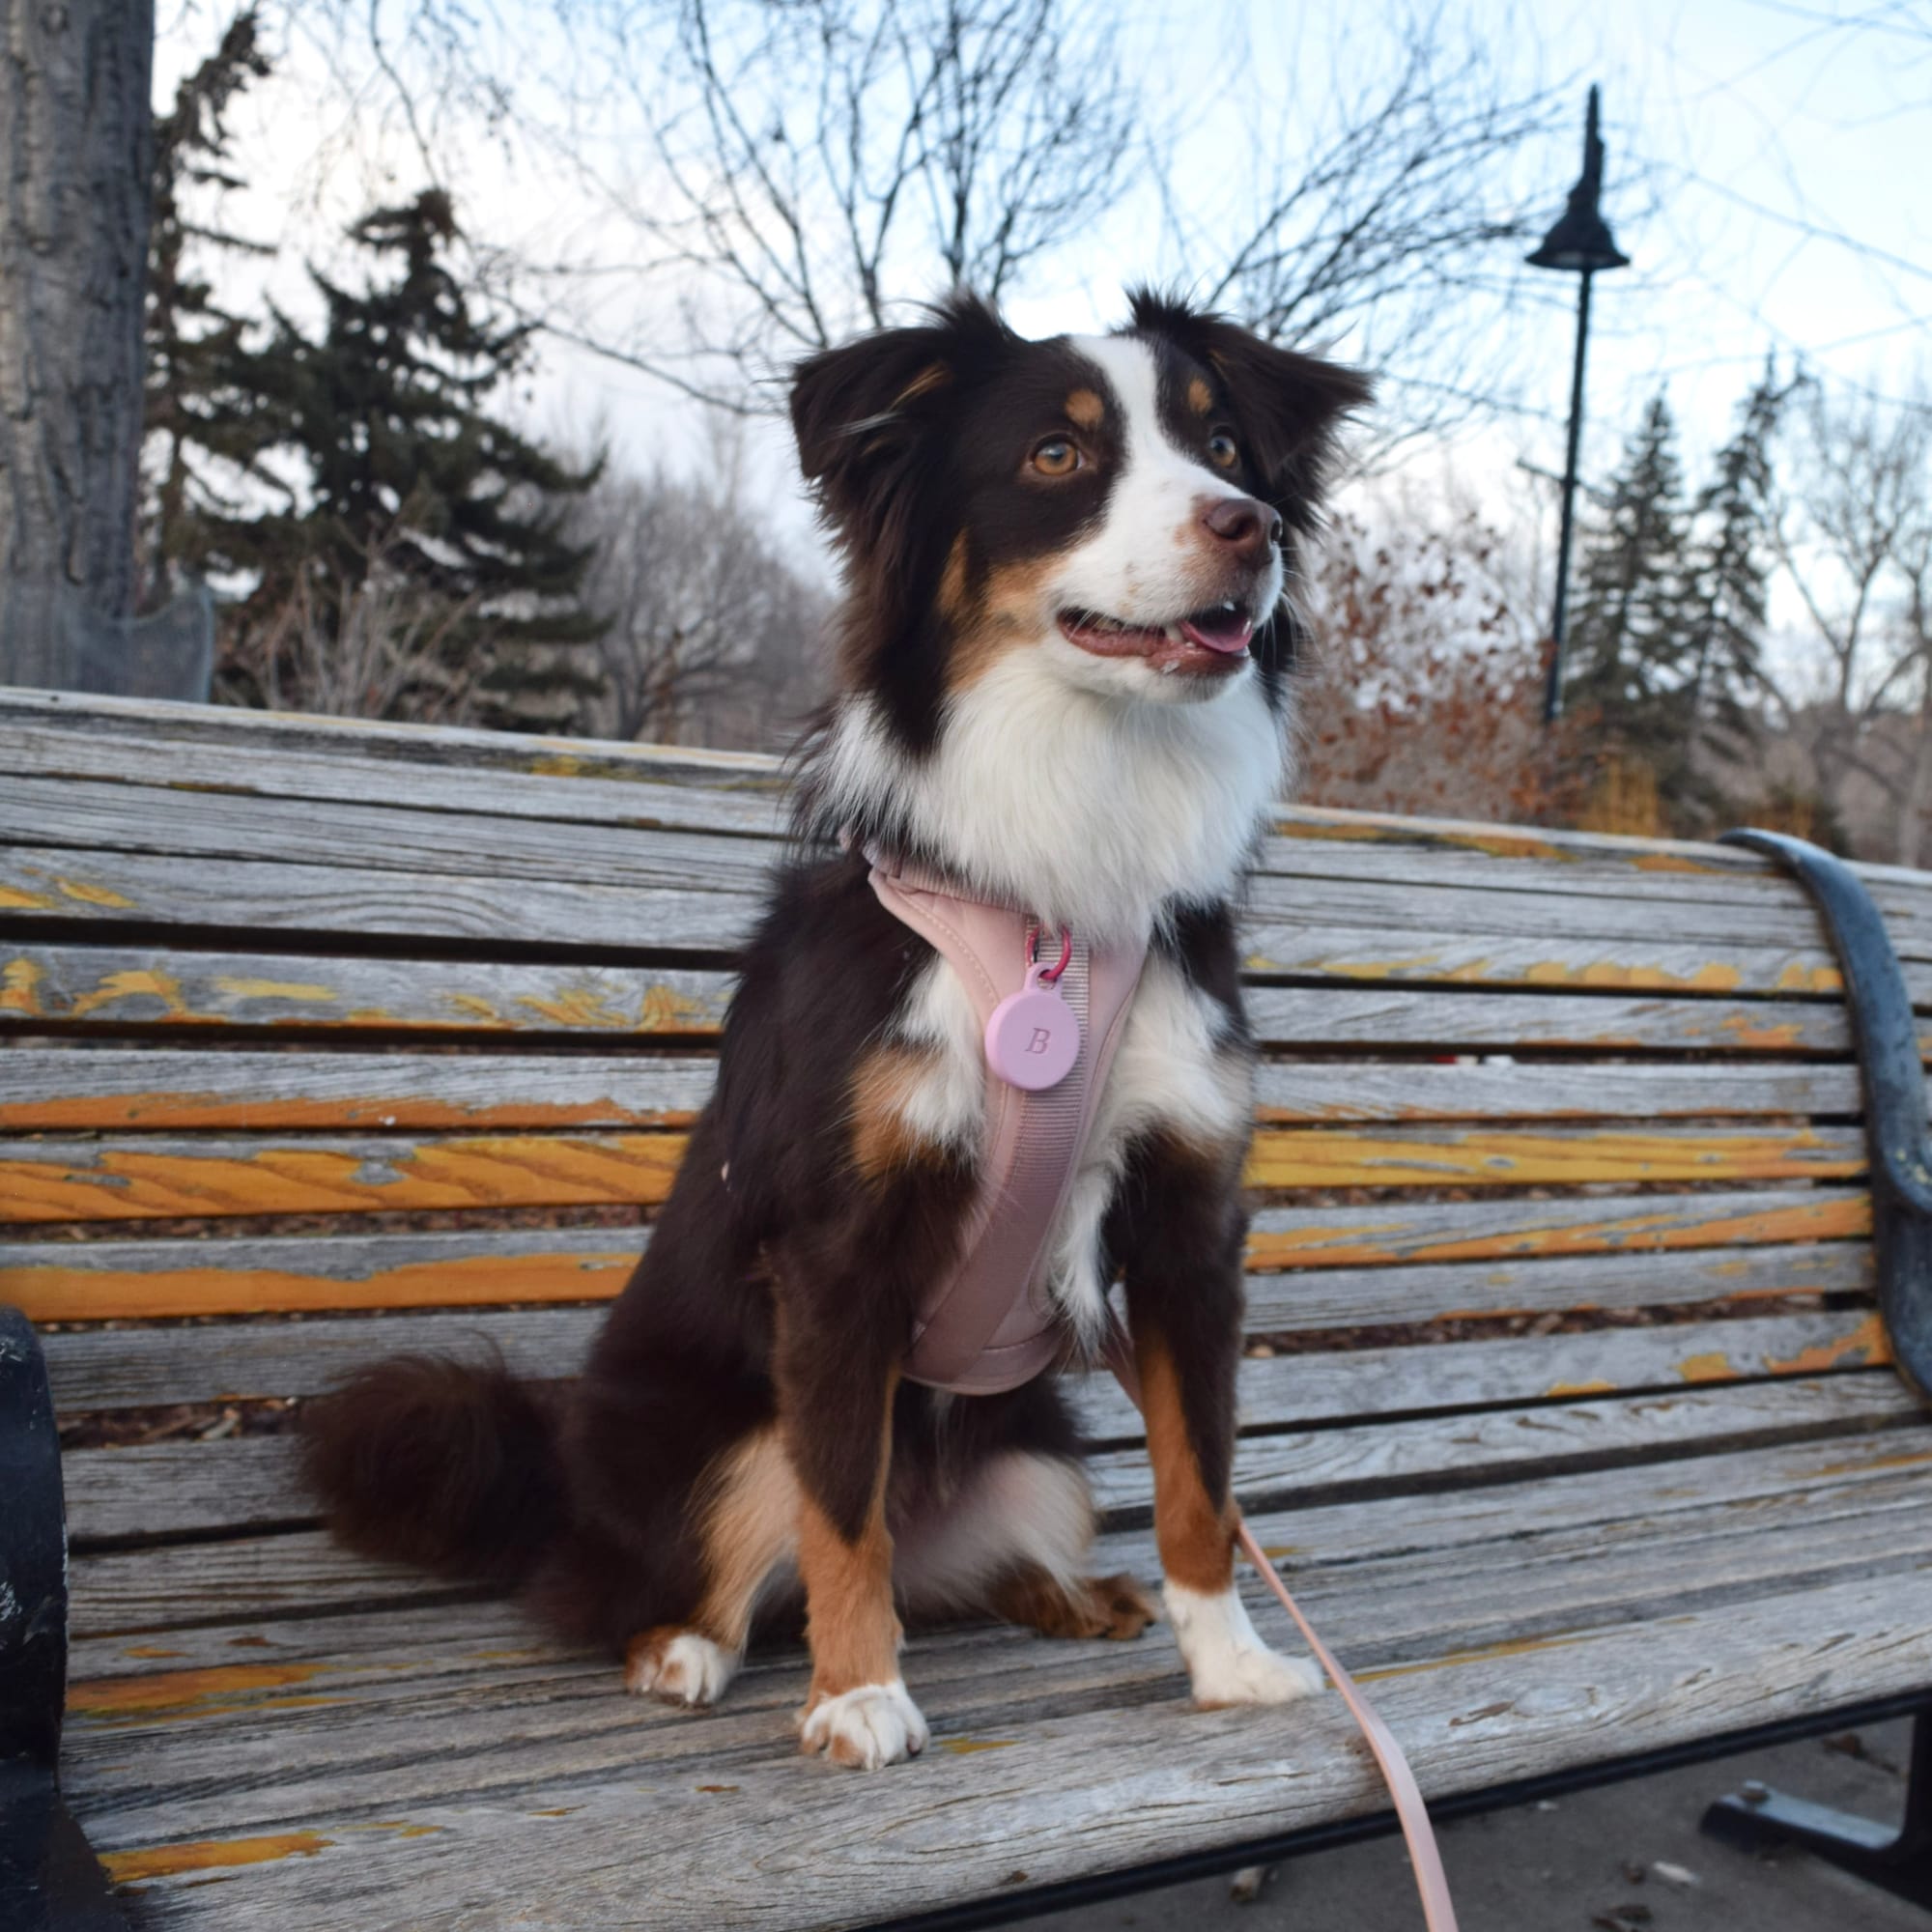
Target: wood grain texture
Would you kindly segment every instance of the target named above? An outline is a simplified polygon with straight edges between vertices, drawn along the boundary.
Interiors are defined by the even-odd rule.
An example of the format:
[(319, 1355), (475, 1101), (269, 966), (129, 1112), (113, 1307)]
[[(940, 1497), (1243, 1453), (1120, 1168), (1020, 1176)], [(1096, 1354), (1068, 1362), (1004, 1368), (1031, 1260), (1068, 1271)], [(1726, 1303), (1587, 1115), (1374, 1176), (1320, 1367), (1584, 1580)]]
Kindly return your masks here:
[[(301, 1213), (355, 1213), (423, 1209), (659, 1204), (667, 1197), (686, 1142), (680, 1132), (366, 1137), (48, 1140), (0, 1141), (0, 1224)], [(1246, 1169), (1247, 1185), (1265, 1190), (1356, 1187), (1628, 1184), (1633, 1182), (1842, 1179), (1863, 1175), (1867, 1156), (1862, 1135), (1852, 1127), (1616, 1128), (1393, 1125), (1376, 1130), (1268, 1128), (1257, 1133)]]
[(206, 1037), (231, 1029), (258, 1035), (270, 1029), (339, 1030), (353, 1037), (379, 1031), (489, 1037), (510, 1034), (716, 1037), (736, 980), (724, 971), (581, 964), (509, 965), (485, 961), (367, 958), (342, 955), (209, 952), (157, 948), (15, 945), (0, 952), (0, 1022), (29, 1030), (39, 1022), (99, 1033), (134, 1027), (193, 1029)]
[[(1653, 1305), (1747, 1293), (1842, 1292), (1870, 1282), (1869, 1202), (1861, 1193), (1823, 1189), (1437, 1203), (1395, 1200), (1367, 1208), (1264, 1208), (1256, 1217), (1249, 1243), (1251, 1329), (1341, 1326), (1355, 1322), (1435, 1320), (1449, 1314)], [(80, 1242), (0, 1242), (0, 1291), (40, 1321), (110, 1321), (304, 1311), (447, 1308), (600, 1299), (619, 1292), (649, 1231), (552, 1231), (484, 1228), (460, 1233), (258, 1236), (213, 1241), (120, 1239)]]
[[(499, 746), (474, 744), (475, 733), (451, 741), (383, 740), (327, 731), (288, 732), (276, 744), (189, 737), (171, 739), (124, 730), (98, 736), (0, 717), (0, 766), (23, 776), (266, 798), (361, 803), (377, 797), (394, 805), (584, 823), (696, 829), (772, 837), (781, 829), (783, 796), (781, 776), (766, 759), (749, 770), (712, 754), (646, 747), (600, 747), (582, 740), (561, 741), (504, 759)], [(668, 756), (638, 758), (634, 751), (668, 752)]]
[(75, 1220), (608, 1204), (655, 1204), (666, 1198), (685, 1143), (682, 1133), (287, 1139), (266, 1144), (244, 1139), (0, 1142), (0, 1222), (29, 1223)]
[[(1840, 999), (1729, 999), (1703, 995), (1598, 993), (1527, 993), (1414, 985), (1337, 982), (1313, 986), (1281, 986), (1264, 981), (1248, 986), (1245, 1005), (1258, 1038), (1272, 1044), (1384, 1048), (1391, 1045), (1434, 1046), (1444, 1052), (1509, 1054), (1521, 1050), (1570, 1050), (1579, 1053), (1719, 1053), (1730, 1058), (1814, 1055), (1850, 1057), (1853, 1041)], [(1932, 1022), (1921, 1031), (1921, 1051), (1932, 1054)]]
[(697, 885), (643, 890), (578, 880), (512, 880), (461, 872), (405, 872), (343, 866), (131, 854), (109, 849), (0, 846), (0, 915), (14, 913), (83, 926), (134, 922), (198, 933), (356, 934), (404, 941), (466, 941), (484, 948), (508, 945), (567, 946), (623, 959), (664, 951), (709, 952), (726, 960), (750, 931), (756, 904), (748, 894), (710, 892)]
[(531, 1055), (376, 1054), (36, 1048), (9, 1050), (0, 1094), (0, 1125), (18, 1131), (245, 1129), (531, 1127), (687, 1124), (709, 1098), (715, 1076), (714, 1059), (659, 1054)]
[[(1241, 1367), (1241, 1426), (1279, 1429), (1361, 1415), (1420, 1413), (1507, 1402), (1536, 1402), (1859, 1368), (1889, 1360), (1876, 1314), (1856, 1307), (1831, 1313), (1796, 1313), (1660, 1327), (1248, 1359)], [(57, 1407), (66, 1412), (173, 1403), (310, 1395), (380, 1354), (426, 1350), (474, 1355), (495, 1348), (517, 1374), (551, 1378), (577, 1373), (603, 1314), (596, 1307), (238, 1321), (214, 1326), (56, 1332), (43, 1338)], [(1108, 1378), (1074, 1378), (1065, 1384), (1096, 1439), (1139, 1439), (1138, 1417)]]
[[(1665, 1454), (1737, 1459), (1737, 1476), (1775, 1493), (1802, 1451), (1807, 1468), (1932, 1466), (1932, 1448), (1892, 1434), (1922, 1417), (1910, 1393), (1886, 1377), (1829, 1377), (1757, 1384), (1691, 1385), (1680, 1393), (1593, 1400), (1477, 1417), (1427, 1418), (1241, 1437), (1236, 1464), (1236, 1496), (1247, 1507), (1296, 1498), (1298, 1553), (1309, 1550), (1307, 1514), (1314, 1506), (1355, 1509), (1362, 1500), (1456, 1478), (1457, 1497), (1435, 1494), (1395, 1532), (1392, 1519), (1374, 1519), (1391, 1548), (1409, 1547), (1417, 1535), (1438, 1542), (1464, 1520), (1506, 1520), (1495, 1479), (1511, 1472), (1552, 1476), (1573, 1465), (1602, 1478), (1592, 1496), (1634, 1492), (1656, 1503), (1658, 1485), (1630, 1471)], [(285, 1435), (68, 1451), (62, 1461), (69, 1536), (77, 1554), (104, 1541), (167, 1540), (313, 1522), (316, 1505), (298, 1483), (296, 1437)], [(1134, 1447), (1095, 1454), (1089, 1470), (1104, 1523), (1145, 1519), (1152, 1498), (1146, 1452)]]
[[(1375, 1415), (1394, 1416), (1775, 1378), (1869, 1370), (1889, 1364), (1889, 1352), (1877, 1313), (1853, 1309), (1824, 1314), (1793, 1314), (1668, 1326), (1290, 1355), (1242, 1361), (1238, 1385), (1238, 1420), (1243, 1431), (1296, 1428), (1311, 1423)], [(1066, 1379), (1065, 1389), (1091, 1439), (1105, 1443), (1138, 1440), (1138, 1412), (1109, 1377)]]
[(1813, 1188), (1719, 1189), (1694, 1194), (1419, 1202), (1395, 1199), (1362, 1207), (1264, 1208), (1252, 1218), (1248, 1260), (1253, 1267), (1287, 1269), (1668, 1250), (1867, 1237), (1871, 1228), (1869, 1198), (1861, 1190), (1821, 1186)]
[(1251, 1272), (1246, 1281), (1246, 1324), (1252, 1334), (1518, 1315), (1624, 1310), (1742, 1298), (1874, 1292), (1876, 1272), (1871, 1246), (1861, 1241), (1669, 1252), (1646, 1251), (1502, 1262), (1464, 1262), (1409, 1266)]
[(1702, 1117), (1827, 1116), (1857, 1118), (1863, 1109), (1856, 1065), (1770, 1065), (1718, 1062), (1693, 1065), (1613, 1064), (1580, 1067), (1571, 1063), (1497, 1065), (1323, 1060), (1264, 1063), (1256, 1073), (1256, 1101), (1262, 1119), (1276, 1122), (1578, 1120), (1601, 1119), (1655, 1121)]
[[(350, 1831), (367, 1812), (301, 1808), (320, 1844), (309, 1854), (229, 1867), (225, 1885), (189, 1889), (204, 1870), (153, 1879), (142, 1904), (160, 1925), (299, 1923), (327, 1932), (387, 1916), (433, 1927), (629, 1925), (658, 1927), (833, 1926), (998, 1892), (1021, 1870), (1034, 1885), (1378, 1808), (1385, 1801), (1333, 1698), (1282, 1717), (1248, 1712), (1196, 1718), (1171, 1702), (1179, 1687), (1154, 1703), (979, 1731), (1007, 1747), (948, 1752), (949, 1726), (919, 1772), (874, 1781), (862, 1802), (829, 1771), (741, 1756), (724, 1775), (531, 1776), (454, 1804), (411, 1805), (379, 1830)], [(1447, 1658), (1383, 1680), (1378, 1698), (1429, 1791), (1437, 1795), (1922, 1686), (1932, 1668), (1932, 1642), (1915, 1600), (1923, 1580), (1898, 1572), (1760, 1595), (1662, 1623), (1642, 1619), (1486, 1655)], [(151, 1809), (140, 1835), (89, 1809), (84, 1778), (75, 1802), (109, 1852), (208, 1836), (190, 1821), (219, 1821), (214, 1794)], [(650, 1885), (639, 1886), (636, 1846), (651, 1846)]]
[[(600, 1299), (618, 1293), (648, 1239), (648, 1231), (483, 1229), (458, 1233), (250, 1236), (222, 1241), (116, 1240), (56, 1245), (0, 1242), (0, 1291), (43, 1320), (128, 1321), (169, 1317), (481, 1306)], [(1255, 1269), (1246, 1285), (1250, 1332), (1435, 1321), (1454, 1317), (1661, 1306), (1739, 1296), (1869, 1292), (1874, 1278), (1870, 1245), (1847, 1241), (1681, 1250), (1641, 1248), (1512, 1261), (1476, 1260), (1411, 1266)]]
[(94, 1242), (57, 1245), (0, 1243), (0, 1293), (40, 1321), (144, 1321), (176, 1317), (481, 1306), (599, 1300), (618, 1294), (645, 1246), (647, 1231), (487, 1229), (459, 1234), (389, 1234), (342, 1237), (255, 1236), (230, 1241)]
[[(446, 1053), (251, 1052), (40, 1046), (10, 1050), (0, 1098), (0, 1126), (34, 1132), (84, 1129), (406, 1127), (663, 1124), (690, 1120), (710, 1095), (715, 1060), (654, 1054), (451, 1056)], [(1596, 1068), (1584, 1079), (1571, 1065), (1425, 1065), (1370, 1062), (1264, 1063), (1256, 1078), (1259, 1116), (1269, 1123), (1440, 1121), (1652, 1120), (1820, 1116), (1856, 1119), (1862, 1108), (1858, 1074), (1853, 1066), (1627, 1065)]]

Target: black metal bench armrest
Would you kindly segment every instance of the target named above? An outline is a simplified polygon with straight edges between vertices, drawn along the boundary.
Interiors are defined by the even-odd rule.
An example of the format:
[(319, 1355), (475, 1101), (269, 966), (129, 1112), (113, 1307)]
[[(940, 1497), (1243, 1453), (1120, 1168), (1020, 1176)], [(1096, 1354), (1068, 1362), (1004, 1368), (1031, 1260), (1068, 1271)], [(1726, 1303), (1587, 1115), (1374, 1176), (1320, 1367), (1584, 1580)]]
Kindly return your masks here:
[(1861, 1072), (1872, 1174), (1874, 1231), (1881, 1310), (1895, 1361), (1919, 1394), (1932, 1399), (1932, 1140), (1927, 1131), (1927, 1103), (1916, 1022), (1903, 976), (1880, 914), (1861, 882), (1847, 864), (1804, 839), (1747, 828), (1726, 834), (1723, 841), (1771, 855), (1804, 886), (1821, 914), (1840, 964)]

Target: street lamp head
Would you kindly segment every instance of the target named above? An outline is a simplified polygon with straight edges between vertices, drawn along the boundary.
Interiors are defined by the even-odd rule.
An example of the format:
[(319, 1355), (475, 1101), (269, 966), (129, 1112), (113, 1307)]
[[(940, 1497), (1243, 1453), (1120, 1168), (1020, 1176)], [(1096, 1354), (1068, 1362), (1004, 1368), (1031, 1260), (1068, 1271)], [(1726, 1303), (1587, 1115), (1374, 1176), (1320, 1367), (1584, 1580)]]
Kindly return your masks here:
[(1599, 131), (1599, 90), (1594, 84), (1589, 89), (1582, 175), (1571, 190), (1565, 212), (1548, 233), (1541, 246), (1526, 258), (1529, 264), (1540, 268), (1589, 273), (1629, 266), (1629, 258), (1619, 250), (1599, 208), (1605, 150)]

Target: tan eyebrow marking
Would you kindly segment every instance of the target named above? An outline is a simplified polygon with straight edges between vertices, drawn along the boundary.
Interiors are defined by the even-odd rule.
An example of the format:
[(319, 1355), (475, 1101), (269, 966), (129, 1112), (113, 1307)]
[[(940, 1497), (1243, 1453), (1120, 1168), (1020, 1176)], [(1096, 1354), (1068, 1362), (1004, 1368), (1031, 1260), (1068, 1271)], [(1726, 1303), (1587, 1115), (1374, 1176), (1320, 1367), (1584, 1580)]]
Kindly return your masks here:
[(1102, 398), (1091, 388), (1082, 387), (1072, 390), (1065, 399), (1065, 412), (1068, 418), (1079, 427), (1090, 431), (1098, 427), (1106, 413)]
[(1186, 400), (1195, 413), (1205, 415), (1210, 411), (1213, 401), (1212, 392), (1208, 384), (1203, 378), (1196, 376), (1190, 380), (1186, 391)]

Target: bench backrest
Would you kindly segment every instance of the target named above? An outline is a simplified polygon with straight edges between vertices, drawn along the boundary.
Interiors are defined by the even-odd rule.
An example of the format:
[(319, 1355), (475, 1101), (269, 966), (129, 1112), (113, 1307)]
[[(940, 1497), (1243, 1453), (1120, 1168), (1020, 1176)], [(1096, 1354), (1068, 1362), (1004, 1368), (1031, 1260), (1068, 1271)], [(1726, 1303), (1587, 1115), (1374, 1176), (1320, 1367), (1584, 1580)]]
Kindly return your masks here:
[[(776, 849), (781, 776), (771, 759), (0, 692), (0, 1293), (43, 1323), (83, 1324), (49, 1339), (57, 1397), (66, 1409), (305, 1394), (362, 1353), (486, 1327), (515, 1360), (557, 1360), (623, 1282), (708, 1088), (732, 961)], [(1699, 1384), (1734, 1384), (1742, 1419), (1779, 1378), (1868, 1374), (1886, 1360), (1872, 1288), (1860, 1089), (1834, 961), (1801, 891), (1755, 857), (1730, 849), (1285, 809), (1261, 857), (1245, 936), (1253, 1019), (1266, 1046), (1252, 1167), (1251, 1330), (1294, 1339), (1248, 1368), (1243, 1401), (1273, 1429), (1605, 1396), (1630, 1429), (1668, 1426), (1627, 1399)], [(1920, 1013), (1932, 1012), (1932, 878), (1867, 867)], [(1132, 1429), (1096, 1391), (1091, 1419), (1103, 1435)], [(304, 1316), (209, 1331), (189, 1317)]]

